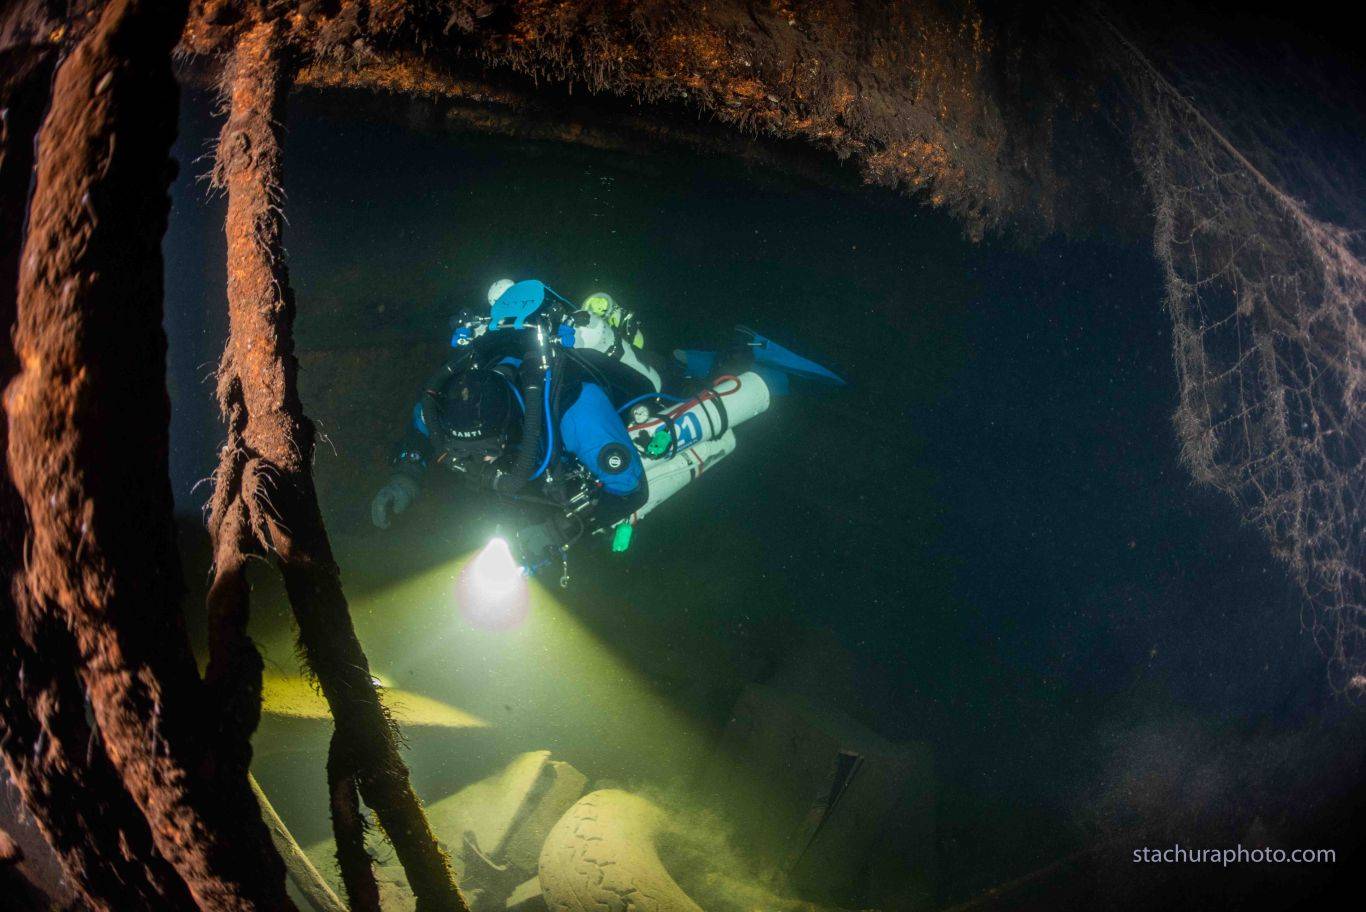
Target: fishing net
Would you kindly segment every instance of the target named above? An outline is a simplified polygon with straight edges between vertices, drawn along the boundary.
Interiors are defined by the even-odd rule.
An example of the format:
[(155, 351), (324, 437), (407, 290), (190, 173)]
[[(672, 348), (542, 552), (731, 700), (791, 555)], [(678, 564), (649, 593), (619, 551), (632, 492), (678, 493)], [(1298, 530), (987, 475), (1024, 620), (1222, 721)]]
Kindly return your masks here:
[(1121, 61), (1121, 80), (1134, 110), (1133, 143), (1136, 160), (1155, 205), (1155, 252), (1164, 274), (1180, 393), (1175, 418), (1184, 461), (1197, 479), (1230, 495), (1268, 538), (1308, 597), (1308, 624), (1329, 659), (1335, 686), (1358, 694), (1366, 692), (1366, 594), (1361, 513), (1366, 485), (1364, 409), (1366, 402), (1366, 284), (1361, 235), (1321, 219), (1258, 168), (1122, 34), (1107, 22)]

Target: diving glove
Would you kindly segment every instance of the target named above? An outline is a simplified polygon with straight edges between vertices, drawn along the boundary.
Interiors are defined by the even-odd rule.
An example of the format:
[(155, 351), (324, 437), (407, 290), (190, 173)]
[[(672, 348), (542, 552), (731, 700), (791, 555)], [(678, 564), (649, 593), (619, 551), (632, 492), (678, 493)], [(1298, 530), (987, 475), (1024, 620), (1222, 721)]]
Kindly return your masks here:
[(403, 513), (415, 498), (419, 490), (418, 483), (406, 475), (394, 474), (375, 496), (371, 504), (371, 518), (374, 525), (381, 529), (387, 529), (391, 521), (391, 517)]

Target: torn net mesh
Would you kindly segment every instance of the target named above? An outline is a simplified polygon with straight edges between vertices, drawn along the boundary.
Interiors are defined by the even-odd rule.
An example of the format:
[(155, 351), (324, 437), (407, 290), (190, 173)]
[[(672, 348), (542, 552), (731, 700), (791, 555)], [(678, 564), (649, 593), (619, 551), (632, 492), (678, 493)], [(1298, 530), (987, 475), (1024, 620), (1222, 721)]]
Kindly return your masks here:
[(1308, 597), (1308, 623), (1329, 659), (1336, 686), (1358, 693), (1366, 691), (1366, 581), (1363, 574), (1364, 405), (1366, 398), (1366, 276), (1361, 259), (1362, 236), (1314, 217), (1305, 205), (1273, 183), (1117, 31), (1123, 83), (1134, 106), (1133, 146), (1137, 162), (1155, 204), (1155, 252), (1164, 274), (1180, 393), (1175, 418), (1184, 460), (1197, 479), (1230, 495), (1268, 538)]

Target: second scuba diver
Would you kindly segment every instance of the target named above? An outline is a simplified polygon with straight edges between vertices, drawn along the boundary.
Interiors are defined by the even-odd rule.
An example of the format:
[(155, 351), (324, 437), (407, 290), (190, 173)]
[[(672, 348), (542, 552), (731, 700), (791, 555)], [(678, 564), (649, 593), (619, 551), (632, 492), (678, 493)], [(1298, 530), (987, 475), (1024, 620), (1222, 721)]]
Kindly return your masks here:
[[(451, 357), (428, 378), (392, 464), (393, 474), (371, 503), (372, 522), (383, 529), (412, 503), (432, 465), (455, 471), (475, 487), (542, 511), (549, 518), (523, 527), (515, 536), (516, 557), (528, 574), (554, 562), (566, 568), (560, 582), (567, 582), (567, 552), (583, 535), (611, 530), (613, 551), (627, 548), (635, 521), (734, 449), (733, 426), (767, 409), (771, 394), (785, 392), (788, 375), (842, 384), (836, 375), (747, 330), (750, 342), (720, 358), (709, 352), (676, 352), (677, 362), (671, 365), (643, 350), (644, 336), (635, 317), (604, 293), (593, 294), (578, 308), (539, 281), (500, 281), (488, 289), (489, 315), (454, 320)], [(696, 388), (689, 399), (684, 386)]]

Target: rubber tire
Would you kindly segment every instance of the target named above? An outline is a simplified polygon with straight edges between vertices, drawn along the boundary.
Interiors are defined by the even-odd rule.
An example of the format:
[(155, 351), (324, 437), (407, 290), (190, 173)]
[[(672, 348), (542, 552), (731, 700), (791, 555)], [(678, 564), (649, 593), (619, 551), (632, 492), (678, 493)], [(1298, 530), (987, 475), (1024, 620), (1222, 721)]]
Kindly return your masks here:
[(551, 912), (703, 912), (675, 881), (658, 855), (656, 840), (666, 821), (666, 814), (650, 801), (623, 791), (610, 789), (591, 792), (571, 807), (548, 834), (539, 859), (539, 877), (546, 905)]

